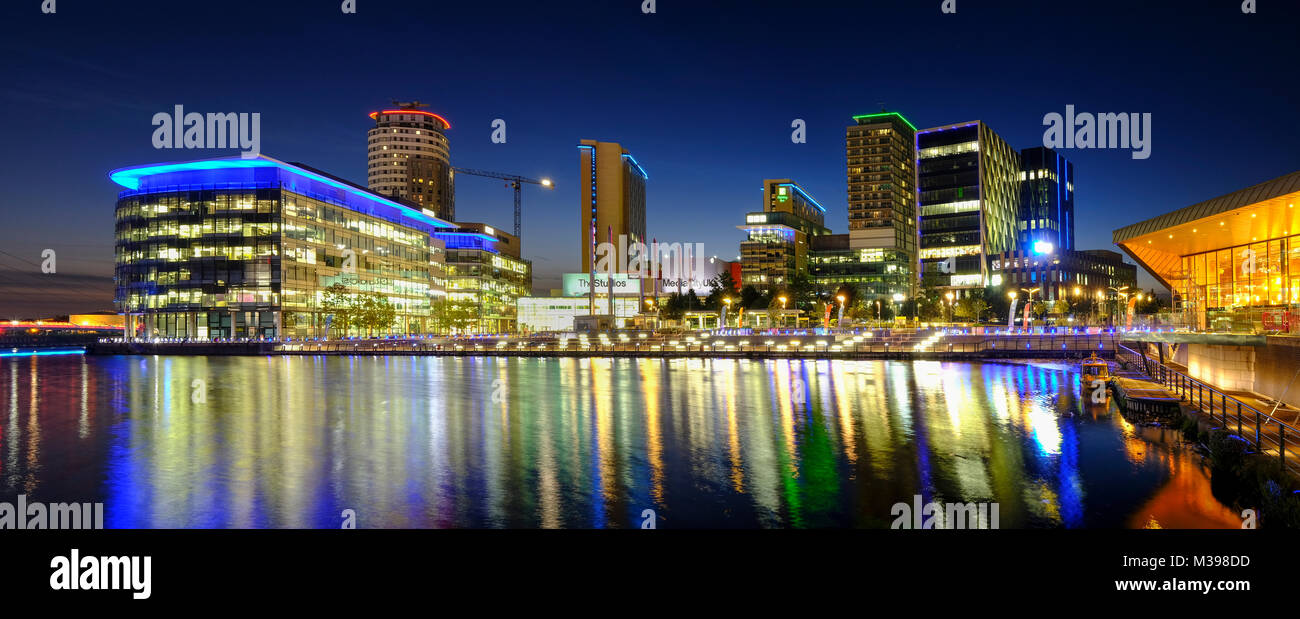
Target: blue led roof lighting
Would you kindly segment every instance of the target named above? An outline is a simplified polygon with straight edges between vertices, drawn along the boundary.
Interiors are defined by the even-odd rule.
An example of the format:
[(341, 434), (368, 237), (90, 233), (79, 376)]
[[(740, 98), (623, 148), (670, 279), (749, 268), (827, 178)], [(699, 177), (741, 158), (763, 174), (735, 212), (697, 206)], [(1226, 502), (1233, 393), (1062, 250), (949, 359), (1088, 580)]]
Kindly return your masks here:
[(825, 213), (826, 209), (819, 203), (797, 185), (790, 183), (781, 183), (777, 186), (791, 187), (806, 200), (811, 203), (822, 212)]
[[(299, 180), (317, 183), (345, 192), (349, 196), (390, 209), (394, 209), (399, 217), (405, 217), (436, 229), (456, 229), (456, 224), (428, 215), (416, 208), (396, 202), (379, 194), (311, 170), (264, 156), (251, 159), (233, 157), (185, 162), (174, 162), (126, 167), (111, 171), (108, 176), (112, 181), (130, 190), (139, 191), (148, 178), (164, 175), (239, 170), (274, 169), (278, 171), (280, 185), (292, 191), (298, 192), (296, 187)], [(224, 176), (216, 178), (205, 178), (192, 184), (210, 184), (219, 182), (246, 183), (250, 180), (247, 176)], [(359, 212), (375, 215), (367, 208), (354, 208)], [(358, 204), (349, 206), (362, 207)]]
[(628, 154), (624, 154), (621, 156), (631, 161), (632, 164), (638, 171), (643, 177), (644, 179), (648, 180), (648, 175), (645, 171), (639, 164), (632, 155)]
[(495, 253), (500, 253), (495, 244), (501, 240), (493, 236), (478, 232), (464, 231), (440, 231), (433, 233), (434, 238), (444, 241), (446, 249), (479, 249)]

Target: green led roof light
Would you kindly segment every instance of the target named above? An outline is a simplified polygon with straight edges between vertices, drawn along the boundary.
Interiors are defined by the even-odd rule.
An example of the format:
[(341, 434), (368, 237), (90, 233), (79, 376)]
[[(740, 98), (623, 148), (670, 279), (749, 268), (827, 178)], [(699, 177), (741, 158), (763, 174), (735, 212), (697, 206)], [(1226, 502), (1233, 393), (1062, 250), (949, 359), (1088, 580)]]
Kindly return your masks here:
[(878, 117), (894, 116), (901, 120), (914, 131), (918, 131), (913, 124), (900, 114), (896, 112), (884, 112), (880, 113), (852, 116), (855, 121), (859, 121), (863, 119), (880, 118)]

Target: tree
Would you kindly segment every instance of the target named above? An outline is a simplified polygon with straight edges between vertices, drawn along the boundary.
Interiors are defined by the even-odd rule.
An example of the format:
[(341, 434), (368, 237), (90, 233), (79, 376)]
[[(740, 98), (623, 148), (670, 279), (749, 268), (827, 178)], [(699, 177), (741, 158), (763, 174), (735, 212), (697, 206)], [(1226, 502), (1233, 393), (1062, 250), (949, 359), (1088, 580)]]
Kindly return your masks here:
[(1156, 295), (1154, 289), (1143, 294), (1142, 300), (1135, 305), (1135, 313), (1144, 315), (1155, 314), (1167, 306), (1163, 298)]
[(983, 314), (990, 309), (990, 305), (986, 299), (982, 296), (967, 296), (957, 301), (954, 308), (954, 315), (959, 317), (966, 318), (974, 322), (979, 322)]
[(335, 283), (324, 290), (321, 308), (324, 313), (333, 317), (330, 321), (331, 327), (346, 337), (354, 322), (356, 316), (354, 296), (342, 283)]
[(846, 316), (855, 321), (865, 321), (870, 320), (873, 314), (874, 308), (870, 308), (865, 301), (858, 299), (846, 309)]
[[(781, 300), (782, 295), (787, 294), (783, 291), (774, 290), (767, 303), (767, 307), (769, 322), (774, 326), (787, 326), (784, 322), (784, 317), (779, 313), (784, 309)], [(773, 314), (782, 317), (776, 319), (772, 318)], [(788, 306), (788, 296), (786, 305)]]
[(1032, 302), (1031, 313), (1033, 317), (1040, 320), (1045, 317), (1049, 310), (1048, 304), (1042, 300)]
[(736, 286), (729, 270), (723, 270), (716, 277), (709, 281), (711, 288), (704, 302), (705, 308), (711, 310), (720, 310), (723, 303), (722, 298), (733, 298), (733, 308), (736, 296)]
[(752, 285), (747, 285), (741, 290), (740, 297), (740, 306), (752, 310), (764, 309), (770, 305), (766, 297)]
[(685, 295), (683, 296), (684, 306), (687, 311), (694, 311), (704, 309), (704, 305), (699, 296), (693, 288), (689, 288)]
[(938, 297), (931, 296), (922, 292), (914, 299), (908, 302), (913, 306), (904, 309), (913, 309), (919, 320), (924, 321), (933, 321), (943, 318), (945, 310)]
[[(996, 322), (1004, 321), (1009, 318), (1011, 305), (1011, 300), (1007, 294), (1011, 291), (1000, 288), (987, 287), (984, 292), (983, 298), (989, 305), (989, 309), (991, 313), (990, 320)], [(1024, 307), (1017, 304), (1017, 308)]]
[(432, 322), (435, 330), (440, 333), (457, 333), (470, 330), (477, 326), (479, 318), (478, 305), (468, 301), (457, 301), (444, 299), (433, 303)]
[(810, 310), (816, 301), (813, 282), (806, 274), (797, 273), (788, 279), (785, 289), (785, 294), (789, 297), (788, 309), (799, 309)]
[(1097, 303), (1096, 299), (1092, 295), (1084, 294), (1075, 298), (1071, 305), (1070, 311), (1079, 319), (1082, 317), (1088, 317), (1092, 315), (1096, 307)]
[(383, 334), (391, 330), (396, 321), (397, 315), (396, 307), (387, 299), (377, 294), (367, 296), (365, 316), (368, 328), (372, 336), (376, 330)]

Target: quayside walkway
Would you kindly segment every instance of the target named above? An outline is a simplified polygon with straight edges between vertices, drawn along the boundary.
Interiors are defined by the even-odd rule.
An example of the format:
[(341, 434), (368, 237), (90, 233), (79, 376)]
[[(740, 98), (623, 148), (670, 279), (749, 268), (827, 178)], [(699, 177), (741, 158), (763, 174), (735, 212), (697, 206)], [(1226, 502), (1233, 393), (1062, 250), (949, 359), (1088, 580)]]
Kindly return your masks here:
[(593, 356), (670, 358), (685, 357), (739, 358), (986, 360), (1004, 358), (1080, 358), (1095, 353), (1103, 357), (1113, 357), (1116, 344), (1112, 334), (1066, 335), (949, 335), (942, 332), (906, 331), (867, 337), (861, 335), (699, 336), (631, 338), (551, 339), (515, 338), (473, 338), (405, 341), (401, 340), (308, 342), (286, 343), (276, 350), (283, 354), (327, 354), (357, 355), (366, 354), (454, 356), (589, 357)]
[(702, 332), (672, 335), (647, 332), (567, 336), (563, 337), (485, 336), (276, 341), (236, 341), (228, 342), (163, 340), (145, 341), (102, 340), (88, 350), (89, 354), (155, 354), (200, 355), (240, 354), (481, 356), (560, 357), (634, 357), (791, 358), (971, 360), (1010, 358), (1082, 358), (1094, 353), (1110, 358), (1117, 348), (1114, 333), (1054, 333), (1044, 334), (1002, 333), (974, 334), (932, 329), (893, 329), (844, 333), (773, 333), (739, 334)]
[(1277, 458), (1284, 468), (1300, 475), (1300, 411), (1274, 402), (1268, 402), (1253, 393), (1225, 391), (1188, 375), (1185, 367), (1169, 362), (1163, 363), (1136, 348), (1136, 344), (1122, 343), (1117, 346), (1116, 359), (1133, 367), (1163, 386), (1193, 410), (1206, 415), (1212, 423), (1231, 432), (1251, 444), (1258, 453)]

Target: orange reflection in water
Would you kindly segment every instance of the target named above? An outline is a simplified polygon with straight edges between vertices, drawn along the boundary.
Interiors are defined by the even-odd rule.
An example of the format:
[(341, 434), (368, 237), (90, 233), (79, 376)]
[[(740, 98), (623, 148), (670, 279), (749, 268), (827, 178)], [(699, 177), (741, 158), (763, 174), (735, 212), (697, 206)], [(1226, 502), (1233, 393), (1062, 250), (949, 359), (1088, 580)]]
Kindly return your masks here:
[(1243, 520), (1231, 509), (1217, 501), (1212, 494), (1210, 484), (1210, 473), (1202, 464), (1198, 455), (1183, 449), (1164, 450), (1152, 443), (1166, 443), (1177, 440), (1175, 430), (1145, 427), (1134, 433), (1126, 432), (1125, 450), (1130, 459), (1155, 458), (1170, 471), (1169, 480), (1143, 505), (1132, 514), (1127, 523), (1128, 528), (1161, 529), (1239, 529)]

